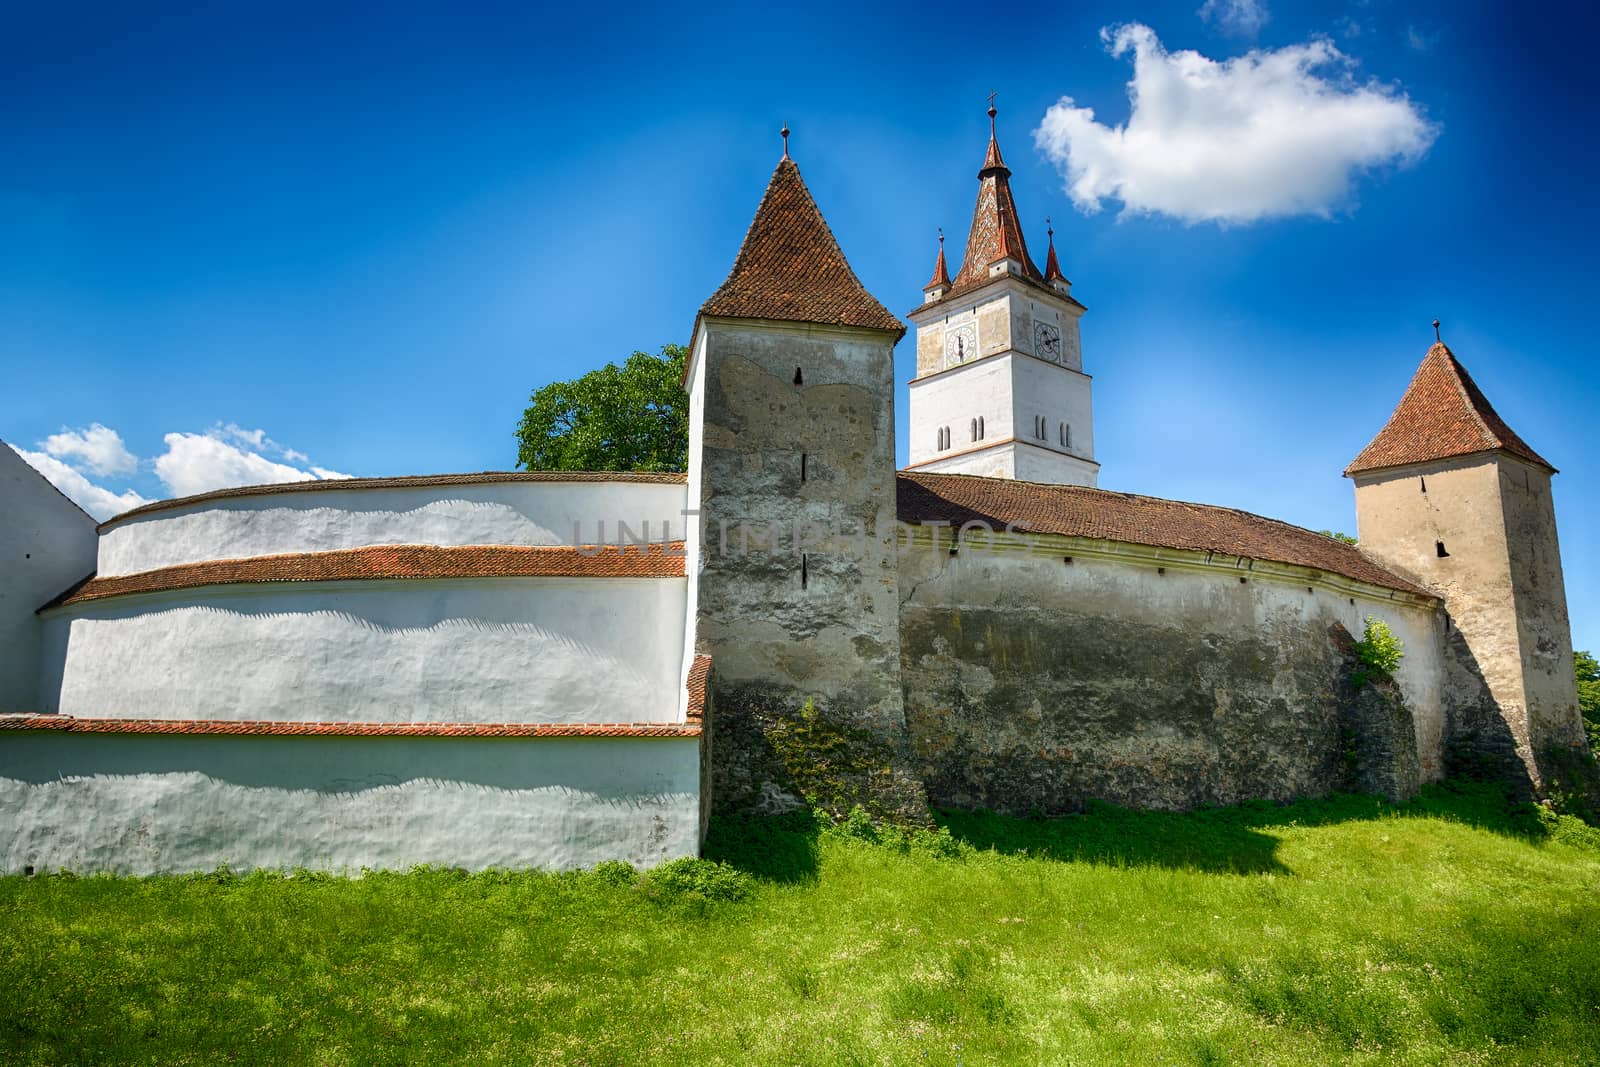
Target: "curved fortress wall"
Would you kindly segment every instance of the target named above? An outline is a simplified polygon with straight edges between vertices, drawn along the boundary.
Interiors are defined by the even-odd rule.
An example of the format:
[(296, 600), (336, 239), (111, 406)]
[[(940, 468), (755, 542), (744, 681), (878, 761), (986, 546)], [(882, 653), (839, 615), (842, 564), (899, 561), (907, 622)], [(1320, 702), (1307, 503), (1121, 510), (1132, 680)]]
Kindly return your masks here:
[(1439, 638), (1434, 607), (1416, 597), (1390, 599), (1388, 591), (1327, 584), (1303, 574), (1246, 571), (1244, 583), (1233, 559), (1209, 564), (1122, 544), (1099, 556), (1066, 539), (1034, 537), (992, 551), (934, 549), (927, 539), (913, 545), (903, 562), (901, 626), (907, 717), (921, 772), (934, 805), (1054, 814), (1080, 810), (1092, 799), (1172, 811), (1260, 798), (1283, 800), (1353, 788), (1342, 760), (1366, 724), (1350, 721), (1346, 659), (1335, 628), (1359, 638), (1367, 615), (1383, 618), (1403, 641), (1407, 655), (1397, 678), (1413, 717), (1402, 726), (1415, 735), (1361, 738), (1392, 750), (1388, 782), (1373, 782), (1398, 798), (1413, 792), (1419, 776), (1440, 775)]
[[(405, 867), (415, 863), (571, 867), (620, 856), (644, 864), (697, 851), (701, 817), (698, 721), (685, 721), (683, 656), (686, 588), (680, 547), (663, 542), (668, 518), (681, 537), (684, 481), (667, 476), (614, 483), (509, 475), (490, 482), (407, 479), (234, 492), (157, 506), (102, 526), (100, 574), (44, 612), (43, 714), (0, 746), (0, 861), (6, 870), (69, 868), (141, 872), (232, 866)], [(619, 519), (637, 536), (649, 519), (652, 545), (579, 547), (616, 538)]]

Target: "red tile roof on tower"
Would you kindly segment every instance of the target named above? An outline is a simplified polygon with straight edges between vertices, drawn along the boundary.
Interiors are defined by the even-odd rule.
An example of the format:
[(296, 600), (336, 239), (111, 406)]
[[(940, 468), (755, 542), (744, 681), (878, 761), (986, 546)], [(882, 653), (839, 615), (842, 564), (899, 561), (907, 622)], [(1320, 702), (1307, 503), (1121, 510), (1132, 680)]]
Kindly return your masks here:
[(1345, 475), (1490, 451), (1504, 451), (1555, 472), (1555, 468), (1525, 443), (1499, 416), (1468, 373), (1444, 343), (1434, 343), (1385, 426), (1344, 471)]
[(804, 183), (796, 164), (786, 154), (775, 170), (728, 278), (700, 309), (700, 316), (765, 319), (870, 328), (903, 335), (906, 326), (867, 292), (849, 266), (835, 238)]
[(931, 280), (924, 286), (924, 290), (940, 287), (948, 288), (952, 283), (948, 272), (944, 248), (945, 238), (941, 230), (938, 240), (939, 248), (935, 266)]

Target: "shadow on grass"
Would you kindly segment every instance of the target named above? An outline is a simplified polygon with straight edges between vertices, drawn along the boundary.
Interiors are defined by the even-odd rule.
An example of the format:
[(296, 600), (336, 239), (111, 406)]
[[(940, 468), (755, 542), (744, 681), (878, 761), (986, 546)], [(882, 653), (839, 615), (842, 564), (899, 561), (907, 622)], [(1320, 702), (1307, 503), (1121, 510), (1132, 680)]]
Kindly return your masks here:
[[(1382, 818), (1430, 817), (1450, 820), (1508, 836), (1537, 841), (1547, 834), (1530, 805), (1511, 803), (1502, 785), (1454, 780), (1425, 787), (1416, 799), (1398, 806), (1375, 796), (1343, 795), (1279, 804), (1263, 801), (1183, 813), (1138, 811), (1095, 803), (1086, 814), (1047, 818), (1024, 818), (988, 812), (940, 811), (934, 818), (956, 840), (975, 849), (1066, 862), (1094, 862), (1128, 866), (1159, 866), (1222, 873), (1291, 873), (1276, 857), (1278, 841), (1272, 827), (1315, 826)], [(766, 879), (787, 884), (814, 880), (817, 874), (819, 839), (828, 823), (824, 817), (807, 811), (777, 816), (726, 816), (713, 819), (704, 854)]]

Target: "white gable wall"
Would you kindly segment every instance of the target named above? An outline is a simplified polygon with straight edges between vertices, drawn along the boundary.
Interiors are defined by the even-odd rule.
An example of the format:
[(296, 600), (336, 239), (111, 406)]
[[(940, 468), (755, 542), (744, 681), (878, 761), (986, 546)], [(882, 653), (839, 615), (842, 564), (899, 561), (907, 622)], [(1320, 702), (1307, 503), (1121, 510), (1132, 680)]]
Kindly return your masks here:
[(96, 538), (94, 520), (64, 496), (4, 442), (0, 440), (0, 713), (38, 711), (41, 626), (35, 610), (95, 570)]

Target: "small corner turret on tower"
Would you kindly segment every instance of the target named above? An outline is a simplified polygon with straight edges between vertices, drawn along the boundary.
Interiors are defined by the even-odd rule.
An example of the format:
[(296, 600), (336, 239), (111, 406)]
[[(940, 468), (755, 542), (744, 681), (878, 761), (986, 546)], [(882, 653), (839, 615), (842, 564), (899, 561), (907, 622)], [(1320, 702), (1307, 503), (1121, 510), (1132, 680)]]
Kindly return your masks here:
[(1086, 308), (1073, 296), (1056, 251), (1053, 226), (1046, 217), (1047, 260), (1042, 272), (1030, 253), (997, 133), (997, 110), (990, 95), (988, 139), (978, 177), (979, 186), (962, 262), (952, 278), (946, 265), (942, 231), (933, 279), (923, 288), (924, 302), (908, 316), (917, 329), (917, 371), (910, 388), (910, 468), (1092, 486), (1098, 481), (1098, 465), (1094, 455), (1090, 377), (1083, 372), (1079, 321)]

